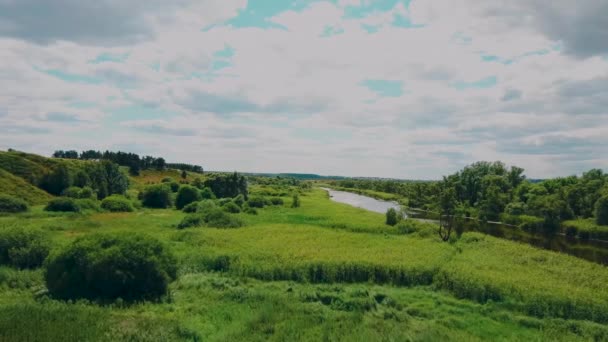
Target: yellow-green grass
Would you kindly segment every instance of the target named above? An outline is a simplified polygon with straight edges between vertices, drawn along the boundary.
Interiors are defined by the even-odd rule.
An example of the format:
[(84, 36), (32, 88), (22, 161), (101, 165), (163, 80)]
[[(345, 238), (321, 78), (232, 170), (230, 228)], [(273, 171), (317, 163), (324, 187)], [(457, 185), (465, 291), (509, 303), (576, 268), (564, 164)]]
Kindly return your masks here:
[[(179, 182), (182, 180), (181, 175), (181, 171), (176, 169), (169, 169), (165, 170), (141, 170), (139, 176), (130, 176), (131, 187), (141, 190), (146, 186), (152, 184), (160, 183), (163, 179), (168, 178), (172, 178), (174, 181)], [(187, 172), (187, 176), (186, 181), (191, 182), (196, 178), (200, 178), (204, 179), (204, 176), (200, 174), (189, 172)], [(124, 167), (124, 171), (128, 173), (128, 168)]]
[(29, 183), (22, 178), (16, 176), (0, 168), (0, 193), (22, 199), (32, 205), (39, 204), (44, 204), (54, 197), (53, 196)]

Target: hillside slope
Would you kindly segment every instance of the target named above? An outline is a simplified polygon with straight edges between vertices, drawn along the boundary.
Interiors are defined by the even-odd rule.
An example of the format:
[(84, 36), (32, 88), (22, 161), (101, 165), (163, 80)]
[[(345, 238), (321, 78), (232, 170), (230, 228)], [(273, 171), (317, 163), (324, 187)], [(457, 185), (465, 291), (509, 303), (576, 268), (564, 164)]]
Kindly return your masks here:
[(29, 183), (22, 178), (16, 176), (0, 168), (0, 194), (5, 194), (22, 199), (32, 205), (43, 204), (47, 203), (53, 196)]

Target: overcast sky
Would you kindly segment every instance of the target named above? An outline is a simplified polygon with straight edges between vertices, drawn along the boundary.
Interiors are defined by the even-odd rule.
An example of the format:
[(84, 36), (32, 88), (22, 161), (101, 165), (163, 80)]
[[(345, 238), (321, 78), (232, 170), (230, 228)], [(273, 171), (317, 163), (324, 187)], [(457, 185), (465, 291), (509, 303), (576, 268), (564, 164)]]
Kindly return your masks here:
[(0, 149), (11, 148), (48, 155), (57, 149), (109, 149), (163, 156), (169, 161), (196, 163), (208, 169), (262, 172), (305, 172), (336, 175), (432, 179), (453, 172), (476, 160), (498, 160), (524, 167), (529, 178), (573, 175), (594, 167), (608, 169), (608, 0), (511, 0), (356, 0), (313, 1), (227, 0), (94, 0), (0, 0)]

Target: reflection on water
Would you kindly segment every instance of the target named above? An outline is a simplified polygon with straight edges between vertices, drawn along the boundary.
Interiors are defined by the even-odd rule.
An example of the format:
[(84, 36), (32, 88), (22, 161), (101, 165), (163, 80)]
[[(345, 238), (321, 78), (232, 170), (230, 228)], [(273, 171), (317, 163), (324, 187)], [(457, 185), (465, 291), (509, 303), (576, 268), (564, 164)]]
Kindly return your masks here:
[(384, 214), (390, 208), (395, 208), (396, 210), (400, 210), (400, 206), (397, 202), (393, 202), (378, 200), (373, 198), (352, 193), (343, 191), (339, 191), (326, 188), (321, 189), (328, 191), (329, 195), (331, 199), (337, 202), (348, 204), (353, 206)]
[[(568, 254), (602, 264), (608, 265), (608, 242), (595, 240), (581, 240), (563, 235), (556, 235), (548, 236), (541, 233), (534, 234), (523, 231), (517, 227), (494, 223), (487, 223), (478, 225), (467, 225), (467, 231), (477, 231), (498, 237), (529, 244), (538, 247)], [(322, 188), (328, 192), (332, 200), (379, 213), (385, 213), (390, 207), (400, 210), (400, 205), (395, 202), (382, 201), (369, 197), (348, 192)], [(413, 212), (409, 215), (417, 219), (437, 219), (431, 215), (418, 212)]]

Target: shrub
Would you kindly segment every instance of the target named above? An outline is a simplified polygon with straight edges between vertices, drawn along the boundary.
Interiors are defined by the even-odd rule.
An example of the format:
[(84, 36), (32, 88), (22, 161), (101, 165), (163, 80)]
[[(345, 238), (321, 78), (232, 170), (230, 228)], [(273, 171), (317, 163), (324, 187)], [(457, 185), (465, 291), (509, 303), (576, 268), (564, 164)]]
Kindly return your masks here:
[(243, 195), (241, 194), (237, 195), (239, 196), (234, 197), (233, 202), (239, 206), (239, 207), (243, 207), (244, 203), (245, 203), (245, 199)]
[(271, 204), (276, 206), (281, 205), (285, 204), (284, 203), (283, 199), (279, 197), (274, 197), (270, 199)]
[(291, 207), (293, 208), (297, 208), (300, 207), (300, 201), (299, 196), (298, 194), (294, 194), (292, 199), (292, 203)]
[(177, 193), (180, 188), (180, 184), (176, 182), (172, 182), (169, 184), (170, 186), (171, 191), (175, 193), (176, 191)]
[(201, 195), (198, 189), (192, 186), (184, 185), (179, 190), (176, 199), (176, 208), (180, 210), (184, 208), (188, 204), (199, 201), (202, 199)]
[(155, 239), (144, 235), (133, 234), (125, 235), (94, 234), (79, 238), (56, 255), (47, 263), (45, 278), (48, 290), (53, 296), (63, 299), (74, 299), (83, 298), (93, 300), (113, 300), (119, 298), (129, 301), (157, 299), (166, 293), (169, 282), (176, 278), (177, 267), (176, 259), (165, 246)]
[(395, 226), (397, 224), (398, 220), (397, 213), (395, 209), (393, 208), (389, 208), (386, 213), (386, 224), (391, 226)]
[(183, 207), (182, 211), (185, 213), (195, 213), (197, 210), (200, 203), (201, 202), (193, 202)]
[(540, 232), (544, 229), (543, 228), (544, 220), (541, 218), (532, 216), (522, 215), (518, 218), (522, 221), (520, 222), (519, 227), (523, 230), (531, 233)]
[(97, 197), (95, 192), (94, 191), (91, 187), (82, 187), (80, 193), (80, 197), (78, 198), (85, 199), (91, 198), (95, 198)]
[(254, 196), (256, 197), (251, 197), (247, 202), (250, 208), (262, 208), (267, 204), (267, 200), (263, 197), (259, 196)]
[(143, 206), (153, 208), (167, 208), (171, 206), (171, 201), (170, 188), (163, 184), (148, 186), (144, 191), (142, 197), (142, 202)]
[(28, 204), (24, 201), (18, 198), (16, 198), (6, 195), (0, 195), (0, 213), (13, 213), (24, 212), (28, 210)]
[(595, 213), (596, 223), (599, 225), (608, 225), (608, 195), (604, 195), (598, 199), (595, 205)]
[(74, 186), (70, 186), (72, 187), (67, 188), (62, 192), (62, 196), (78, 199), (76, 198), (80, 198), (81, 194), (82, 188)]
[(130, 200), (122, 196), (114, 195), (104, 199), (101, 203), (101, 208), (107, 211), (114, 212), (133, 212), (134, 208)]
[(252, 215), (257, 215), (258, 213), (256, 209), (254, 208), (248, 207), (244, 209), (244, 213)]
[(241, 208), (236, 204), (234, 202), (231, 201), (226, 203), (221, 207), (227, 212), (232, 213), (239, 213), (241, 212)]
[(13, 228), (0, 230), (0, 264), (13, 266), (20, 268), (34, 268), (40, 266), (49, 254), (50, 248), (50, 241), (44, 231), (35, 229)]
[(75, 200), (76, 204), (79, 206), (81, 210), (89, 210), (98, 212), (102, 210), (101, 209), (98, 201), (94, 199), (88, 198), (84, 198), (86, 199), (79, 199)]
[(210, 188), (206, 187), (204, 187), (200, 192), (202, 200), (203, 199), (216, 199), (216, 197), (212, 190)]
[(57, 198), (50, 201), (44, 209), (45, 211), (62, 212), (80, 212), (81, 208), (80, 207), (75, 200), (71, 198), (64, 197), (62, 198)]
[(162, 183), (170, 183), (175, 181), (170, 177), (166, 177), (162, 179), (161, 182)]
[(240, 227), (244, 224), (239, 219), (218, 208), (213, 208), (203, 211), (188, 215), (178, 224), (178, 229), (182, 229), (192, 227), (200, 227), (204, 226), (218, 228), (235, 228)]

